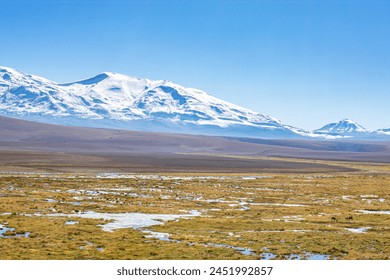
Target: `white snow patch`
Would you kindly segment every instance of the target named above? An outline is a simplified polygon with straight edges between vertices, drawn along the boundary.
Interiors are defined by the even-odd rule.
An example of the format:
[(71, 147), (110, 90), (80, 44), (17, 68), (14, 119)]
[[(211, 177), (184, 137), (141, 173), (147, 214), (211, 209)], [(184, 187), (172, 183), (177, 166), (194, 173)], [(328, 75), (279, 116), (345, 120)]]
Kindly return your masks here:
[(80, 223), (77, 221), (69, 220), (65, 222), (65, 225), (74, 225)]
[(60, 213), (56, 214), (50, 214), (47, 216), (75, 217), (93, 219), (103, 219), (111, 222), (101, 225), (102, 229), (110, 232), (118, 229), (129, 228), (137, 229), (156, 225), (160, 225), (167, 221), (176, 220), (182, 218), (188, 218), (198, 216), (200, 216), (200, 212), (195, 210), (191, 210), (189, 214), (176, 215), (172, 214), (156, 214), (134, 213), (99, 213), (91, 211), (81, 213), (73, 214), (64, 214)]
[(366, 233), (368, 229), (372, 228), (370, 227), (364, 227), (360, 228), (344, 228), (348, 231), (354, 233)]
[(390, 215), (390, 211), (382, 210), (360, 210), (358, 211), (364, 214), (385, 214)]
[(378, 198), (378, 196), (376, 195), (361, 195), (360, 197), (363, 199), (374, 198)]
[(302, 204), (293, 204), (277, 203), (249, 203), (250, 205), (267, 206), (272, 206), (289, 207), (305, 207), (308, 205)]

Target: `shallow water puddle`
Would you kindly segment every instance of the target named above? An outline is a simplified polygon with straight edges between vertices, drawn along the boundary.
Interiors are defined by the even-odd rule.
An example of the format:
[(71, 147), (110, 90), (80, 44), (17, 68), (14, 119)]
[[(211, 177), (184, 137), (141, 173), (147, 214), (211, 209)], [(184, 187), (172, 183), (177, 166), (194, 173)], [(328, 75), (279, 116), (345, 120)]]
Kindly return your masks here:
[(239, 247), (225, 244), (208, 243), (204, 245), (207, 246), (219, 247), (224, 248), (233, 249), (238, 252), (244, 255), (252, 255), (254, 256), (255, 254), (252, 249), (248, 248)]
[[(248, 248), (239, 247), (225, 244), (208, 243), (206, 244), (190, 242), (191, 243), (186, 243), (190, 246), (197, 244), (197, 245), (201, 245), (207, 247), (220, 247), (225, 248), (232, 249), (244, 255), (251, 255), (255, 256), (252, 249)], [(141, 232), (148, 234), (144, 237), (149, 238), (155, 238), (162, 241), (173, 242), (178, 243), (182, 243), (182, 241), (178, 240), (170, 239), (170, 237), (169, 233), (156, 232), (147, 230)]]
[(93, 219), (100, 219), (109, 220), (110, 222), (100, 225), (104, 231), (108, 231), (110, 232), (114, 230), (126, 228), (130, 228), (137, 229), (157, 225), (161, 225), (165, 222), (175, 220), (182, 218), (188, 218), (193, 217), (200, 216), (200, 212), (195, 210), (191, 210), (188, 214), (156, 214), (134, 213), (99, 213), (91, 211), (86, 212), (82, 213), (72, 214), (50, 214), (47, 216), (74, 217)]
[[(269, 260), (273, 259), (277, 257), (278, 256), (274, 254), (269, 252), (265, 252), (265, 253), (260, 254), (260, 259), (263, 260)], [(267, 250), (269, 249), (265, 248), (263, 249)]]
[(15, 233), (15, 228), (6, 227), (5, 225), (1, 225), (0, 223), (0, 238), (14, 238), (23, 237), (27, 238), (30, 234), (30, 232), (20, 233)]
[(329, 260), (330, 255), (318, 254), (314, 254), (306, 252), (304, 255), (294, 254), (289, 255), (286, 257), (290, 260)]
[[(284, 259), (285, 258), (289, 260), (329, 260), (330, 256), (329, 255), (321, 254), (315, 254), (307, 252), (303, 253), (305, 254), (296, 254), (284, 255)], [(261, 254), (260, 255), (260, 259), (264, 260), (268, 260), (277, 258), (279, 256), (277, 255), (269, 252), (265, 252)], [(267, 251), (269, 249), (267, 248), (263, 248)]]
[(169, 236), (170, 236), (169, 233), (156, 232), (147, 230), (148, 231), (141, 231), (146, 234), (148, 235), (145, 235), (145, 238), (155, 238), (162, 241), (167, 241), (178, 242), (180, 241), (170, 239)]

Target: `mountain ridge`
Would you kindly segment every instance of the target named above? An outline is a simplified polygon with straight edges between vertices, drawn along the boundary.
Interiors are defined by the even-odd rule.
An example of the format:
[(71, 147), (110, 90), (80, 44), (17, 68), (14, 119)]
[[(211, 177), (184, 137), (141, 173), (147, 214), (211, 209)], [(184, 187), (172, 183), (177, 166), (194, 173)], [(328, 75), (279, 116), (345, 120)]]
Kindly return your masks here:
[[(112, 72), (104, 72), (90, 78), (73, 82), (60, 84), (38, 76), (26, 74), (20, 71), (7, 67), (0, 67), (0, 111), (2, 115), (24, 119), (56, 124), (110, 128), (137, 129), (146, 131), (179, 132), (212, 135), (235, 136), (262, 138), (312, 138), (333, 139), (342, 138), (350, 136), (337, 133), (318, 131), (312, 132), (285, 124), (274, 118), (219, 99), (203, 91), (197, 89), (184, 87), (167, 80), (151, 80), (134, 77)], [(381, 136), (388, 136), (382, 132)]]
[(212, 134), (243, 135), (254, 135), (258, 136), (277, 135), (284, 137), (299, 137), (306, 132), (297, 128), (291, 129), (276, 119), (216, 98), (206, 92), (191, 88), (186, 88), (166, 80), (151, 80), (137, 78), (111, 72), (104, 72), (91, 78), (70, 83), (61, 84), (5, 67), (0, 69), (0, 108), (5, 115), (36, 120), (50, 123), (95, 126), (103, 127), (153, 130), (160, 129), (175, 132), (179, 129), (189, 132)]

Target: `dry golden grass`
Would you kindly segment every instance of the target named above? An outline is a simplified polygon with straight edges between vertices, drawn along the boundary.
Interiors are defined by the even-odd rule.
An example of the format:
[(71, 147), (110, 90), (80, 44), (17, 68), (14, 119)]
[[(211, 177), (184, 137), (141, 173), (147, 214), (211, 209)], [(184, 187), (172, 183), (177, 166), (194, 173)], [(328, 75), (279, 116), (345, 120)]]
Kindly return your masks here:
[[(323, 257), (331, 259), (390, 259), (390, 214), (364, 214), (359, 210), (375, 210), (390, 211), (390, 165), (383, 165), (337, 162), (326, 163), (359, 169), (352, 173), (304, 174), (206, 174), (160, 174), (164, 177), (108, 178), (98, 178), (92, 174), (80, 174), (76, 176), (69, 174), (12, 174), (0, 176), (0, 224), (16, 229), (0, 238), (0, 259), (257, 259), (265, 257), (270, 252), (275, 259)], [(129, 213), (182, 214), (191, 210), (201, 211), (201, 216), (167, 222), (147, 229), (157, 232), (169, 233), (171, 241), (164, 241), (153, 238), (146, 238), (142, 230), (128, 228), (106, 233), (99, 225), (109, 222), (102, 220), (50, 215), (59, 213), (68, 214), (92, 211), (103, 213)], [(252, 250), (250, 255), (241, 254), (237, 247), (248, 248)], [(366, 228), (366, 232), (357, 234), (346, 229)], [(78, 221), (73, 225), (65, 225), (68, 220)], [(28, 237), (17, 236), (26, 232), (30, 233)], [(244, 178), (251, 176), (264, 176), (260, 178)]]

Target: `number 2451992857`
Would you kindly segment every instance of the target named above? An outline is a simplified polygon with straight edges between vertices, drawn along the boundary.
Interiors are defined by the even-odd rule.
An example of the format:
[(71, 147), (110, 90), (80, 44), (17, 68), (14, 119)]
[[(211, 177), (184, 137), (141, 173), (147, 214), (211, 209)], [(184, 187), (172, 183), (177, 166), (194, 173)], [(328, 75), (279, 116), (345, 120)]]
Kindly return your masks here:
[(270, 275), (273, 269), (273, 267), (210, 267), (210, 275), (251, 275), (255, 276), (264, 275)]

